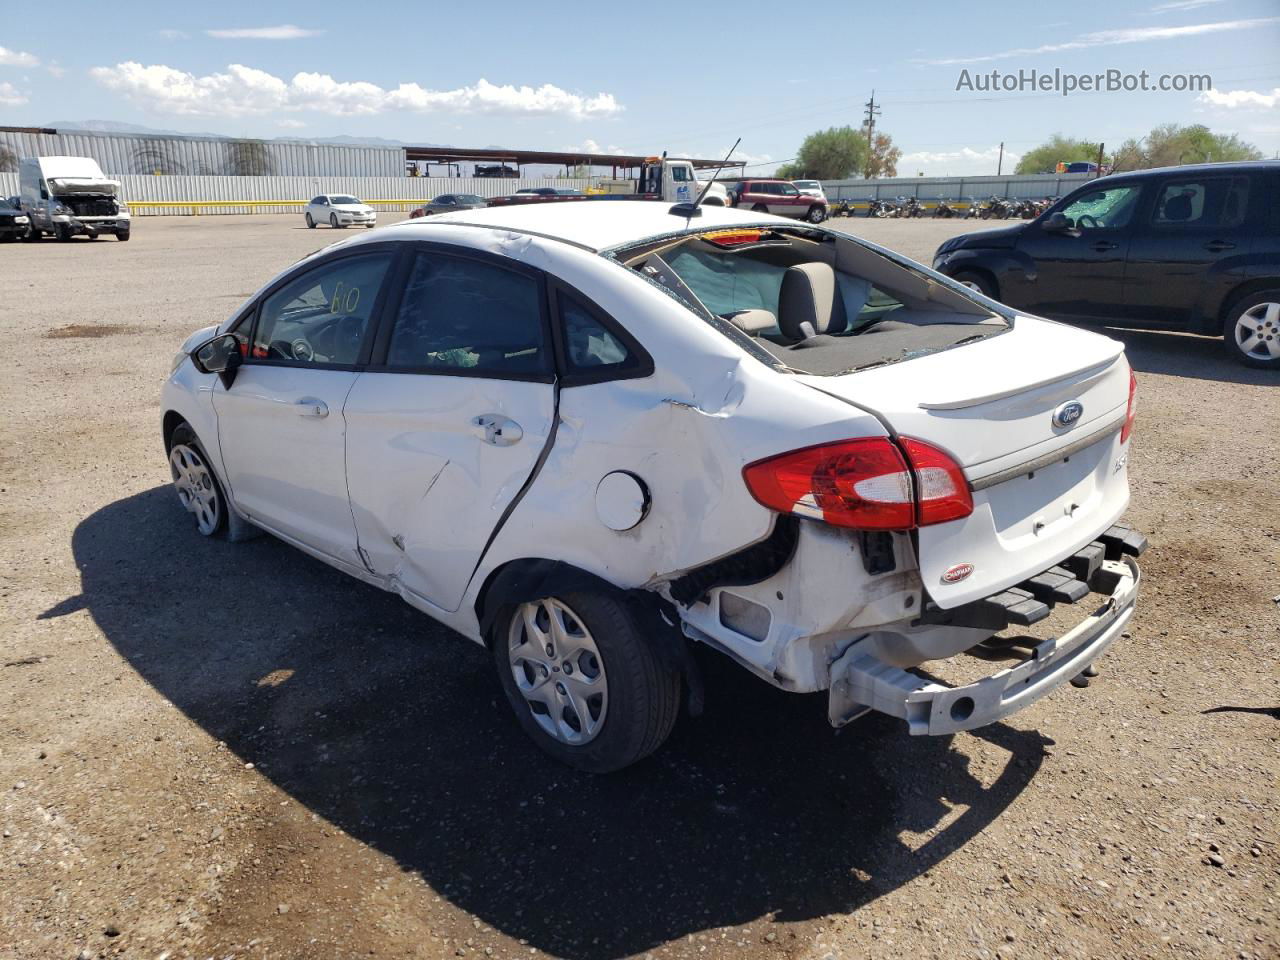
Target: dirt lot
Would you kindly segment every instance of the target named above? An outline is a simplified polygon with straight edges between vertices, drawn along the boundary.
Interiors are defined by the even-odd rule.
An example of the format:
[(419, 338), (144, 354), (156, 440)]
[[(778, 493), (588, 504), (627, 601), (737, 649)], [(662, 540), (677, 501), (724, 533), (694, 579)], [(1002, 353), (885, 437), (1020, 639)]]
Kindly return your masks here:
[[(865, 719), (837, 736), (826, 724), (824, 698), (784, 695), (711, 656), (707, 714), (683, 721), (661, 754), (620, 775), (593, 779), (548, 764), (509, 718), (486, 655), (398, 602), (267, 538), (240, 545), (200, 539), (171, 495), (159, 435), (158, 390), (177, 345), (191, 329), (220, 320), (276, 270), (338, 235), (303, 229), (299, 217), (140, 219), (132, 240), (0, 246), (7, 372), (0, 380), (0, 958), (131, 957), (697, 957), (1275, 957), (1280, 955), (1280, 607), (1270, 599), (1280, 592), (1280, 382), (1227, 361), (1218, 342), (1184, 335), (1120, 332), (1141, 381), (1130, 520), (1151, 536), (1139, 613), (1088, 690), (1064, 689), (1004, 724), (947, 739), (908, 738), (894, 721)], [(958, 222), (852, 220), (837, 224), (926, 261), (941, 238), (970, 228)]]

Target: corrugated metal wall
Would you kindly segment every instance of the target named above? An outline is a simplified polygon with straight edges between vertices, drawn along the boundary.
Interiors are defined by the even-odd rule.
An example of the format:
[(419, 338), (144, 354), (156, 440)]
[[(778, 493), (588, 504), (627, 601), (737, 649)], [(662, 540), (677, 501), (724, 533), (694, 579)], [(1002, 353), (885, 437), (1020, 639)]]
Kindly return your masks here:
[[(544, 186), (584, 189), (589, 185), (587, 180), (373, 177), (190, 176), (115, 175), (121, 183), (121, 191), (134, 216), (245, 213), (300, 213), (313, 196), (324, 193), (348, 193), (368, 202), (390, 200), (403, 203), (374, 203), (376, 209), (406, 211), (443, 193), (472, 193), (487, 197), (505, 195), (522, 188)], [(0, 173), (0, 195), (6, 196), (18, 193), (18, 173)], [(261, 206), (235, 206), (228, 201), (291, 201)], [(191, 207), (191, 203), (220, 202), (216, 207)], [(153, 207), (139, 205), (172, 201), (172, 205)]]
[(1015, 198), (1042, 198), (1048, 196), (1061, 196), (1092, 176), (1088, 174), (948, 177), (931, 178), (927, 177), (880, 179), (854, 179), (821, 182), (828, 200), (851, 199), (894, 198), (900, 196), (936, 199), (987, 198), (994, 195)]
[(129, 174), (203, 175), (402, 176), (404, 172), (404, 148), (394, 147), (343, 145), (288, 141), (109, 134), (71, 131), (46, 134), (0, 131), (0, 144), (18, 157), (55, 155), (93, 157), (107, 174), (114, 176)]

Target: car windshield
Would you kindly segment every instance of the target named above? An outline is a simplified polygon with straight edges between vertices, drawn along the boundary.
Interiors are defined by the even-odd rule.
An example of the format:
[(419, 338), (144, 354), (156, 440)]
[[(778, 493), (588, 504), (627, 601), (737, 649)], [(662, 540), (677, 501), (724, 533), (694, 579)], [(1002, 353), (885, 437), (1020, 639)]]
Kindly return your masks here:
[(793, 182), (796, 187), (804, 189), (810, 189), (817, 188), (819, 185), (817, 181), (811, 180), (799, 180)]
[(330, 202), (335, 205), (352, 205), (361, 203), (362, 202), (352, 196), (340, 195), (332, 196)]

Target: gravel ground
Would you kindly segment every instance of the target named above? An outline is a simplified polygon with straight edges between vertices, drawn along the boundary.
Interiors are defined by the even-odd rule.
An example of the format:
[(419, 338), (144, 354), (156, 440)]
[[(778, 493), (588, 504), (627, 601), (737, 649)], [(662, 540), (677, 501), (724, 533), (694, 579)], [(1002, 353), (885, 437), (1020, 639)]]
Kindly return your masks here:
[[(275, 271), (332, 238), (288, 216), (139, 219), (133, 240), (0, 246), (8, 368), (0, 393), (0, 960), (93, 957), (717, 957), (1275, 957), (1280, 954), (1280, 669), (1279, 588), (1280, 385), (1274, 376), (1233, 365), (1215, 341), (1185, 335), (1119, 331), (1141, 380), (1130, 520), (1151, 536), (1139, 611), (1088, 690), (1065, 688), (1003, 724), (946, 739), (909, 738), (889, 719), (864, 719), (837, 736), (826, 724), (824, 698), (782, 694), (711, 656), (707, 714), (683, 721), (661, 754), (615, 777), (584, 777), (545, 762), (509, 718), (486, 655), (397, 601), (267, 538), (240, 545), (199, 539), (171, 495), (159, 435), (158, 388), (177, 345), (192, 328), (220, 320)], [(926, 261), (941, 238), (971, 228), (960, 222), (839, 220), (836, 224)]]

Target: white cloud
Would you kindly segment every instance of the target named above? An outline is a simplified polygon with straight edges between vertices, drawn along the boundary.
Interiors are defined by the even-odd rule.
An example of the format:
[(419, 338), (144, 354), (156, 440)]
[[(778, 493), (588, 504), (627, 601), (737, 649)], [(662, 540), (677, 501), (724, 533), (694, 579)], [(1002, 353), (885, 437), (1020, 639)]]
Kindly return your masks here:
[(1225, 0), (1176, 0), (1176, 2), (1162, 3), (1151, 8), (1148, 12), (1152, 14), (1161, 14), (1169, 12), (1183, 12), (1223, 2)]
[(163, 28), (158, 31), (158, 35), (163, 39), (168, 40), (180, 40), (189, 38), (189, 34), (182, 30), (170, 28)]
[(38, 66), (40, 62), (39, 58), (28, 52), (13, 50), (0, 46), (0, 65), (24, 67), (31, 67)]
[(1105, 46), (1129, 44), (1158, 40), (1178, 39), (1228, 31), (1251, 30), (1280, 22), (1280, 16), (1244, 20), (1224, 21), (1187, 26), (1129, 28), (1099, 31), (1082, 35), (1075, 40), (1032, 48), (1017, 48), (984, 55), (912, 61), (931, 65), (959, 65)]
[(211, 37), (221, 39), (255, 39), (274, 40), (297, 39), (318, 36), (322, 34), (323, 30), (305, 28), (290, 24), (250, 28), (216, 29), (209, 29), (204, 32)]
[(308, 125), (304, 122), (296, 119), (289, 118), (285, 118), (277, 121), (275, 125), (280, 128), (291, 129), (297, 129), (304, 128)]
[[(922, 171), (926, 176), (979, 176), (995, 174), (1000, 155), (1000, 148), (996, 146), (980, 149), (971, 148), (966, 146), (958, 150), (938, 152), (920, 151), (904, 154), (899, 160), (897, 166), (900, 176), (910, 176)], [(1003, 155), (1003, 171), (1010, 174), (1022, 155), (1006, 149)]]
[(1195, 102), (1229, 109), (1248, 108), (1272, 109), (1280, 105), (1280, 87), (1276, 87), (1270, 93), (1248, 90), (1233, 90), (1229, 91), (1209, 90), (1198, 95)]
[(370, 115), (396, 110), (419, 112), (475, 112), (520, 115), (562, 115), (580, 119), (612, 116), (623, 109), (612, 94), (578, 95), (549, 84), (536, 87), (493, 84), (482, 78), (472, 85), (449, 90), (429, 90), (416, 83), (403, 83), (391, 91), (364, 81), (338, 81), (328, 74), (300, 72), (288, 81), (264, 71), (238, 64), (229, 65), (225, 72), (199, 76), (164, 65), (144, 65), (131, 61), (108, 67), (93, 67), (89, 73), (97, 82), (153, 110), (164, 113), (234, 117), (283, 111), (313, 111), (337, 116)]
[(59, 65), (57, 61), (50, 61), (45, 68), (50, 75), (56, 78), (60, 78), (65, 75), (66, 69)]
[(16, 106), (24, 104), (28, 102), (28, 98), (10, 83), (4, 82), (0, 82), (0, 105), (7, 106)]

